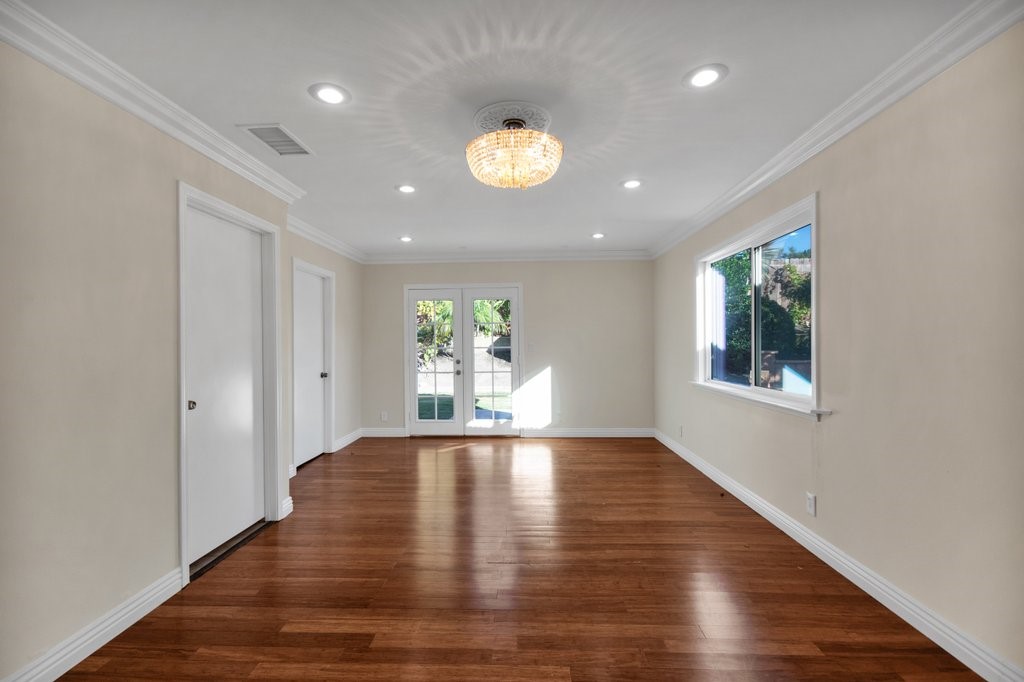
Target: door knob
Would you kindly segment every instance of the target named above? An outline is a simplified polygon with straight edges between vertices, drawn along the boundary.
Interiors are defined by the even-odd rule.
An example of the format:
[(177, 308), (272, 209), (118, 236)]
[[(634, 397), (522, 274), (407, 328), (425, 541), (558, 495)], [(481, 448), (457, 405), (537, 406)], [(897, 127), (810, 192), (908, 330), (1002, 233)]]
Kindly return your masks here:
[(187, 403), (187, 409), (190, 410), (195, 410), (197, 406), (197, 405), (196, 401), (192, 400), (188, 400)]
[(326, 372), (321, 372), (320, 374), (320, 378), (328, 378), (328, 373)]

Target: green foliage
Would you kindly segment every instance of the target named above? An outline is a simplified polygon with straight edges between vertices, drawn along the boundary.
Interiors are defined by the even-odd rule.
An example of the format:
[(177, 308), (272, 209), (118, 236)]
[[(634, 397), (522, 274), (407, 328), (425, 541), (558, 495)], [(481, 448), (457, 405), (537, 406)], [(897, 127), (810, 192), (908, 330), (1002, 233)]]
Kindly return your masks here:
[(761, 301), (761, 337), (762, 349), (766, 351), (776, 351), (781, 359), (795, 360), (800, 359), (810, 359), (811, 274), (799, 274), (794, 264), (788, 262), (767, 272), (765, 286)]
[(781, 294), (789, 303), (788, 309), (789, 323), (794, 328), (794, 341), (790, 356), (794, 358), (810, 359), (811, 289), (811, 274), (800, 274), (792, 264), (787, 263), (784, 267), (777, 270), (775, 275), (779, 282)]
[(495, 311), (500, 318), (504, 325), (504, 329), (502, 335), (511, 335), (511, 325), (512, 321), (511, 316), (511, 299), (503, 299), (496, 302)]
[(725, 281), (725, 316), (726, 332), (725, 365), (727, 374), (738, 376), (749, 376), (751, 365), (751, 250), (746, 250), (711, 264), (712, 268), (721, 274)]
[(761, 348), (766, 351), (770, 350), (779, 352), (780, 357), (793, 359), (796, 337), (793, 322), (789, 311), (783, 306), (763, 295), (761, 303)]
[[(452, 344), (453, 328), (453, 302), (448, 300), (420, 300), (416, 304), (417, 344), (418, 365), (423, 366), (431, 362), (438, 356), (450, 356), (453, 350)], [(500, 337), (511, 335), (511, 302), (507, 299), (479, 299), (473, 301), (474, 332)]]
[(507, 336), (511, 331), (510, 299), (479, 299), (474, 301), (474, 320), (476, 331), (494, 336)]
[(452, 339), (452, 324), (453, 302), (446, 300), (425, 300), (416, 302), (417, 338), (417, 346), (418, 364), (422, 366), (432, 361), (439, 355), (450, 355)]
[[(811, 287), (811, 273), (801, 274), (792, 263), (787, 262), (780, 267), (766, 268), (764, 286), (760, 299), (760, 339), (762, 351), (777, 351), (779, 358), (791, 360), (810, 359)], [(725, 358), (725, 374), (735, 377), (748, 377), (751, 369), (751, 319), (752, 293), (751, 272), (752, 250), (746, 250), (712, 263), (712, 268), (724, 277), (726, 339)], [(786, 254), (765, 250), (761, 255), (766, 262), (810, 257), (809, 251), (796, 251), (791, 248)]]

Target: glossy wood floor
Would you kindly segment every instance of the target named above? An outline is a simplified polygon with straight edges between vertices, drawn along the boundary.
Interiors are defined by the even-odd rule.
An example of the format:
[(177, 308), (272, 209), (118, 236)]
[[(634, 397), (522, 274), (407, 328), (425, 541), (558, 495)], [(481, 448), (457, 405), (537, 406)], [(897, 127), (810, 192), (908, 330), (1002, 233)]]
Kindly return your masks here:
[(940, 649), (654, 440), (364, 439), (342, 451), (311, 462), (291, 482), (296, 511), (232, 555), (72, 671), (68, 679), (274, 679), (499, 681), (538, 680), (978, 680)]

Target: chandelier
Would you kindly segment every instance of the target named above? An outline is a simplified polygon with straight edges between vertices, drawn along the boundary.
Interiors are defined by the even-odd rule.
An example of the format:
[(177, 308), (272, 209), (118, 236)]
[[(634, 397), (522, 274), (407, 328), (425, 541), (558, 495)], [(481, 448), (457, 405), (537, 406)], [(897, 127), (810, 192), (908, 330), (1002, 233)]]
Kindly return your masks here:
[(477, 127), (485, 132), (466, 146), (467, 162), (474, 177), (482, 183), (493, 187), (525, 189), (543, 183), (552, 177), (557, 170), (562, 156), (563, 146), (557, 138), (545, 132), (551, 118), (546, 111), (532, 104), (523, 102), (502, 102), (480, 109), (475, 118)]

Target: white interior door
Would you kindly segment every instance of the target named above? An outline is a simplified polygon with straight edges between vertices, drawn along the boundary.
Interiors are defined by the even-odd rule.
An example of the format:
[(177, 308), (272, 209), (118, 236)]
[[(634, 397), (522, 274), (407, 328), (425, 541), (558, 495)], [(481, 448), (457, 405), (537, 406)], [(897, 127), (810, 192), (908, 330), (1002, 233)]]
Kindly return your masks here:
[(437, 289), (411, 288), (407, 290), (408, 352), (407, 356), (409, 435), (518, 435), (513, 406), (513, 395), (520, 382), (518, 329), (519, 300), (517, 287), (466, 288)]
[(325, 415), (327, 380), (328, 376), (325, 348), (325, 303), (324, 278), (296, 267), (294, 271), (293, 286), (294, 343), (293, 350), (294, 419), (293, 423), (294, 435), (293, 454), (296, 467), (325, 452), (327, 447), (325, 440)]
[(187, 519), (187, 553), (189, 564), (264, 518), (263, 353), (262, 248), (260, 234), (189, 207), (184, 228), (183, 258), (184, 392), (190, 406), (186, 413), (185, 444)]

